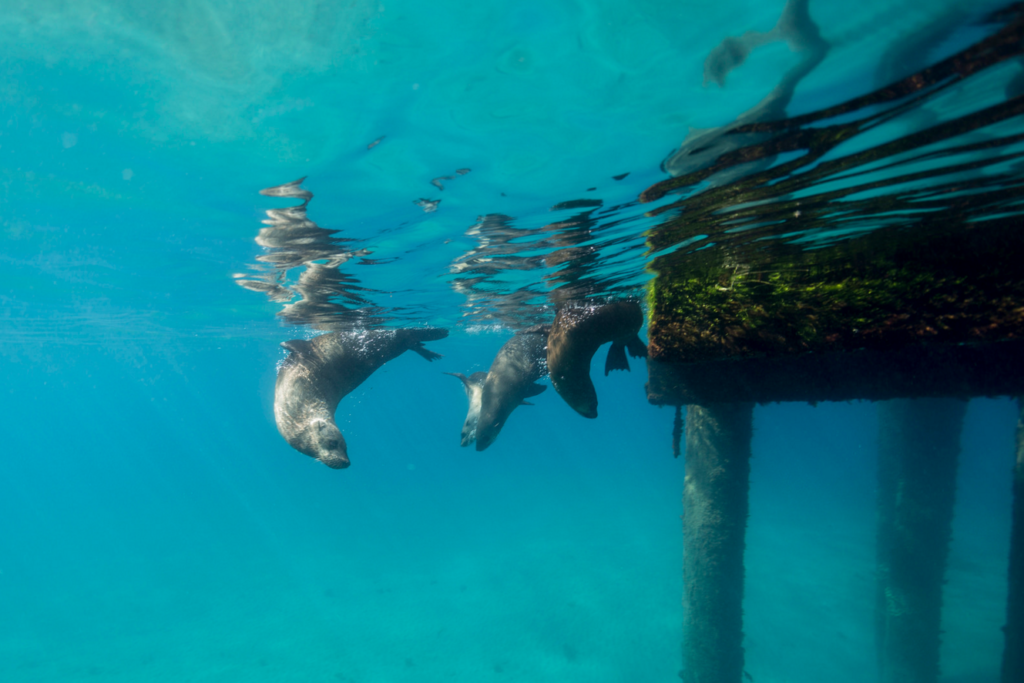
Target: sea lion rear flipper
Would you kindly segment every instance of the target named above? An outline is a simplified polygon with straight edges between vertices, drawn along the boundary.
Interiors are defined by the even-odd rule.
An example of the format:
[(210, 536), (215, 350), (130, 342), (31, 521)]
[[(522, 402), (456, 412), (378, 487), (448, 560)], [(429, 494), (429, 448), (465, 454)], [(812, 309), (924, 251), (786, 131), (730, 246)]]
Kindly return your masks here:
[(448, 336), (449, 332), (446, 328), (423, 327), (425, 328), (406, 328), (402, 330), (408, 337), (416, 342), (424, 342), (440, 340)]
[(546, 385), (537, 384), (533, 384), (525, 389), (524, 393), (523, 398), (529, 398), (538, 395), (543, 392), (547, 389)]
[(613, 342), (610, 347), (606, 358), (605, 371), (606, 376), (613, 370), (630, 370), (626, 354), (626, 346), (619, 342)]
[(638, 336), (635, 336), (627, 342), (626, 347), (632, 357), (636, 358), (641, 357), (647, 358), (648, 352), (646, 345), (642, 342)]
[(308, 354), (311, 349), (311, 345), (308, 340), (298, 339), (286, 341), (280, 344), (281, 347), (286, 349), (297, 355)]
[(408, 349), (420, 355), (428, 361), (436, 360), (442, 358), (442, 355), (431, 351), (425, 348), (421, 342), (415, 342), (411, 344)]
[(471, 391), (472, 385), (469, 378), (461, 373), (451, 373), (445, 372), (444, 374), (452, 376), (459, 378), (464, 385), (464, 389), (466, 390), (467, 394)]

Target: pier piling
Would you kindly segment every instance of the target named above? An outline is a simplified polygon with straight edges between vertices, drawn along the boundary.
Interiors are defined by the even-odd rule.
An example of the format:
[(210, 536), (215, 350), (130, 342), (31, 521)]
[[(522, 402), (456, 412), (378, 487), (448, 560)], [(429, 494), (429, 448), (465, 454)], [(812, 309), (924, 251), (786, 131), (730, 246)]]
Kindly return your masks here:
[(1004, 628), (1005, 641), (1002, 665), (1001, 683), (1015, 683), (1024, 680), (1024, 399), (1018, 398), (1019, 415), (1016, 434), (1016, 459), (1013, 475), (1013, 493), (1009, 569), (1009, 583), (1006, 624)]
[(686, 424), (686, 455), (683, 503), (684, 557), (684, 621), (683, 644), (684, 667), (681, 676), (684, 683), (742, 683), (744, 661), (742, 615), (745, 535), (747, 519), (753, 407), (751, 402), (689, 406)]
[(882, 683), (934, 683), (938, 680), (942, 593), (954, 509), (957, 463), (960, 447), (960, 433), (967, 403), (961, 399), (894, 399), (879, 404), (878, 570), (876, 600), (876, 634)]

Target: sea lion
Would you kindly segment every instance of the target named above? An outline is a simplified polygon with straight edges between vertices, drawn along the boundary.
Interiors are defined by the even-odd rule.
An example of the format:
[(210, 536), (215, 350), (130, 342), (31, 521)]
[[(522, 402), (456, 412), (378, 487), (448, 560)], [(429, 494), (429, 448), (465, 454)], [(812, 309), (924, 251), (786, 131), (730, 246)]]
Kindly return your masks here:
[(643, 323), (643, 312), (636, 301), (622, 301), (602, 305), (579, 303), (567, 304), (559, 310), (548, 337), (547, 361), (552, 383), (559, 394), (572, 408), (587, 418), (597, 418), (597, 395), (589, 374), (591, 361), (598, 348), (604, 343), (611, 342), (605, 365), (605, 376), (612, 370), (629, 370), (626, 349), (634, 357), (647, 357), (647, 349), (637, 335)]
[(550, 327), (537, 325), (519, 332), (503, 345), (491, 365), (481, 393), (481, 403), (476, 436), (476, 451), (483, 451), (496, 439), (504, 424), (515, 408), (526, 403), (525, 399), (537, 395), (546, 390), (546, 386), (534, 383), (546, 374), (545, 364), (547, 335)]
[(463, 383), (469, 403), (468, 413), (462, 430), (460, 446), (466, 447), (475, 441), (480, 410), (483, 386), (488, 374), (484, 372), (474, 372), (468, 377), (460, 373), (442, 373), (459, 378)]
[(280, 345), (292, 352), (281, 364), (276, 381), (274, 410), (278, 430), (288, 443), (298, 451), (315, 458), (332, 468), (346, 468), (350, 464), (345, 441), (334, 420), (334, 414), (340, 400), (355, 389), (383, 364), (410, 350), (431, 361), (442, 356), (423, 347), (423, 342), (441, 339), (448, 335), (448, 330), (440, 328), (415, 328), (407, 329), (327, 333), (308, 341), (299, 339), (284, 342)]

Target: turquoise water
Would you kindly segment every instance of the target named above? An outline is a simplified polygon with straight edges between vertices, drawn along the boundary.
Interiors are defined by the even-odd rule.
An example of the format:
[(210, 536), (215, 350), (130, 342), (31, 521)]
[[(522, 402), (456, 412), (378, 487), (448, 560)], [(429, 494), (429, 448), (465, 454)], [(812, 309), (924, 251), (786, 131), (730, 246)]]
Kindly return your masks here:
[[(644, 232), (658, 223), (635, 199), (666, 176), (658, 166), (695, 129), (722, 127), (757, 105), (806, 54), (779, 40), (761, 45), (719, 85), (704, 82), (704, 60), (725, 37), (772, 30), (785, 2), (519, 2), (515, 3), (305, 2), (276, 3), (98, 1), (5, 0), (0, 5), (0, 386), (0, 680), (18, 683), (60, 681), (581, 681), (673, 681), (680, 669), (683, 458), (671, 457), (672, 412), (647, 405), (644, 368), (595, 378), (602, 411), (596, 422), (582, 419), (550, 389), (516, 412), (487, 452), (458, 448), (466, 401), (459, 382), (440, 373), (483, 371), (516, 326), (550, 319), (560, 294), (635, 294), (650, 277)], [(876, 416), (871, 403), (759, 405), (755, 412), (745, 608), (746, 669), (756, 683), (876, 680), (873, 630)], [(960, 683), (996, 681), (1002, 650), (1015, 407), (1007, 398), (972, 400), (964, 430), (943, 623), (942, 680)], [(996, 29), (975, 20), (998, 4), (914, 2), (815, 3), (809, 8), (829, 52), (797, 85), (784, 115), (802, 115), (866, 93), (954, 53)], [(343, 401), (337, 414), (353, 466), (336, 472), (292, 450), (276, 431), (272, 406), (280, 342), (353, 322), (446, 326), (451, 336), (427, 346), (445, 357), (431, 365), (409, 353), (386, 365)], [(302, 265), (281, 272), (288, 299), (275, 300), (233, 282), (277, 276), (256, 239), (267, 210), (297, 203), (257, 193), (305, 175), (310, 219), (335, 234), (324, 244), (369, 252), (340, 266), (357, 284), (330, 289), (327, 315), (308, 325), (280, 313), (296, 300)], [(1002, 100), (1020, 65), (1009, 61), (851, 145), (854, 150), (918, 130), (929, 121)], [(516, 233), (473, 230), (483, 217), (501, 215)], [(545, 260), (554, 250), (595, 246), (567, 261)], [(508, 254), (538, 261), (492, 274)], [(1020, 117), (1002, 123), (984, 135), (1020, 132)], [(563, 204), (580, 199), (600, 200), (602, 208)], [(442, 201), (426, 213), (416, 200)]]

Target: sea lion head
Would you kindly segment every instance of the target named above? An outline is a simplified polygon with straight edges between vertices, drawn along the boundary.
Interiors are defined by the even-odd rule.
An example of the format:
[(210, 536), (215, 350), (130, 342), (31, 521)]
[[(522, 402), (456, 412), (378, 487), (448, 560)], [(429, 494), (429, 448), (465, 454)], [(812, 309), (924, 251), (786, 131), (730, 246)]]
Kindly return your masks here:
[(586, 418), (594, 419), (598, 416), (597, 407), (597, 400), (596, 395), (588, 397), (577, 405), (573, 406), (579, 414)]
[(507, 400), (495, 385), (493, 376), (490, 381), (485, 384), (481, 393), (481, 403), (476, 426), (475, 447), (478, 452), (486, 449), (495, 441), (504, 425), (518, 401)]
[(339, 429), (333, 422), (323, 418), (314, 418), (309, 422), (305, 431), (305, 448), (299, 450), (317, 459), (329, 467), (336, 469), (346, 468), (351, 464), (347, 455), (347, 445)]
[(476, 424), (471, 424), (467, 421), (463, 427), (460, 436), (460, 447), (467, 447), (476, 440)]
[(579, 378), (574, 386), (566, 387), (564, 383), (560, 386), (556, 384), (556, 388), (568, 404), (581, 415), (586, 418), (595, 419), (598, 414), (597, 408), (598, 402), (596, 391), (593, 384), (588, 376)]
[(477, 424), (476, 433), (476, 451), (482, 451), (489, 447), (496, 439), (509, 415), (507, 414), (482, 414)]

